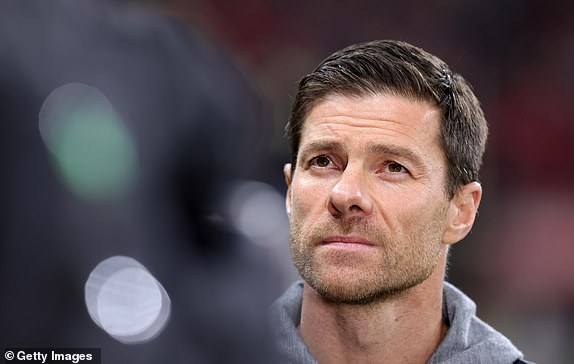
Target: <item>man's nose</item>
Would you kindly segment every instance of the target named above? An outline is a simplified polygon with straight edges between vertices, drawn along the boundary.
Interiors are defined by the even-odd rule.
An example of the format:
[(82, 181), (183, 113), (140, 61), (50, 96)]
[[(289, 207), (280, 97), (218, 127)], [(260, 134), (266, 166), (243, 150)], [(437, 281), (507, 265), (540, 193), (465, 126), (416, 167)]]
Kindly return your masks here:
[(366, 183), (367, 176), (365, 176), (363, 171), (359, 168), (346, 168), (340, 176), (340, 178), (330, 191), (329, 202), (329, 211), (334, 217), (338, 217), (368, 215), (372, 212), (373, 204), (368, 193)]

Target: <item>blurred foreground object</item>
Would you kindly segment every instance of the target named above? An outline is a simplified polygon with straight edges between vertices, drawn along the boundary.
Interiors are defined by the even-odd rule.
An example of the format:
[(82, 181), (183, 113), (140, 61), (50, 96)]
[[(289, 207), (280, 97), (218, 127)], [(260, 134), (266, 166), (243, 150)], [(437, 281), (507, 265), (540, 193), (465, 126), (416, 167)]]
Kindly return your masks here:
[[(262, 249), (234, 229), (224, 198), (241, 181), (249, 180), (259, 164), (258, 147), (267, 134), (257, 94), (234, 66), (217, 49), (191, 29), (152, 14), (125, 8), (102, 1), (3, 1), (0, 5), (0, 158), (0, 184), (0, 281), (5, 299), (0, 303), (0, 342), (7, 347), (101, 347), (104, 363), (226, 363), (237, 361), (269, 363), (270, 351), (263, 314), (272, 297), (272, 279)], [(123, 298), (110, 295), (105, 282), (97, 291), (101, 301), (134, 298), (139, 282), (150, 289), (156, 304), (164, 299), (162, 290), (152, 284), (157, 278), (171, 295), (171, 319), (162, 334), (142, 345), (122, 345), (97, 328), (90, 319), (84, 303), (84, 284), (94, 266), (111, 256), (131, 256), (154, 273), (153, 277), (142, 268), (131, 276), (120, 275), (126, 285)], [(96, 322), (117, 338), (131, 337), (137, 327), (122, 332), (117, 320), (98, 312)], [(150, 320), (165, 313), (155, 305)]]

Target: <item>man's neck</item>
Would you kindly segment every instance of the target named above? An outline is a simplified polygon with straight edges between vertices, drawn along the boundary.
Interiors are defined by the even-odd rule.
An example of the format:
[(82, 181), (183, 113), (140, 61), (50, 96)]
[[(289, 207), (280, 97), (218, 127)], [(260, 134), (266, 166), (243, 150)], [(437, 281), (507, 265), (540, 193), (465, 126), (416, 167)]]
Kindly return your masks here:
[(304, 342), (315, 359), (321, 363), (341, 363), (358, 362), (381, 363), (424, 363), (430, 358), (446, 333), (447, 328), (442, 319), (442, 286), (444, 274), (444, 268), (437, 267), (432, 275), (422, 283), (395, 297), (367, 305), (336, 304), (325, 300), (312, 288), (305, 283), (303, 295), (301, 321), (299, 329)]

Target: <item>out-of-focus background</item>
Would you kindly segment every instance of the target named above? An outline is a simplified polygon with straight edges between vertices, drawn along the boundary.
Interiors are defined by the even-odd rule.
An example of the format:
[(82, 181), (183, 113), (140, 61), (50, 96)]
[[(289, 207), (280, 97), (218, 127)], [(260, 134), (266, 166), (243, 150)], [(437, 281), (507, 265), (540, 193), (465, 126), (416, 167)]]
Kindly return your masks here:
[[(404, 39), (440, 57), (471, 82), (490, 123), (490, 135), (482, 175), (484, 194), (477, 223), (470, 236), (453, 249), (448, 278), (477, 302), (479, 315), (513, 340), (529, 359), (541, 363), (570, 363), (574, 361), (574, 283), (574, 141), (574, 6), (568, 2), (523, 0), (475, 1), (279, 1), (275, 0), (69, 1), (1, 1), (0, 12), (0, 169), (0, 280), (3, 292), (0, 307), (0, 346), (102, 346), (105, 362), (168, 362), (160, 358), (170, 352), (170, 362), (221, 362), (246, 355), (266, 336), (257, 322), (257, 310), (282, 292), (296, 276), (288, 252), (287, 224), (282, 199), (285, 190), (281, 166), (290, 159), (283, 131), (298, 80), (329, 54), (352, 43), (376, 39)], [(84, 282), (96, 264), (112, 255), (131, 255), (144, 265), (165, 288), (172, 301), (171, 319), (163, 333), (150, 343), (120, 345), (91, 322), (83, 301)], [(108, 121), (73, 128), (75, 117), (52, 116), (87, 101)]]

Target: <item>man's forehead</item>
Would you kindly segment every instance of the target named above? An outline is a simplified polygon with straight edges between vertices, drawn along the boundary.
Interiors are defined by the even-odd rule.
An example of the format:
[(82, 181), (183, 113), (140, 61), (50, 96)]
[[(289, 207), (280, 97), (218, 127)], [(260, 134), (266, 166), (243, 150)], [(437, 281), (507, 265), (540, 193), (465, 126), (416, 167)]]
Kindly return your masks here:
[(376, 101), (381, 98), (385, 98), (395, 100), (401, 100), (403, 101), (435, 108), (438, 109), (436, 102), (425, 98), (412, 96), (391, 90), (383, 90), (374, 92), (367, 91), (359, 93), (340, 91), (335, 91), (327, 93), (316, 99), (312, 103), (309, 111), (320, 104), (344, 99), (354, 102), (362, 102), (371, 100)]
[(307, 114), (303, 124), (301, 132), (302, 142), (306, 139), (305, 134), (313, 133), (313, 139), (321, 136), (338, 125), (359, 128), (363, 128), (365, 137), (378, 128), (402, 134), (415, 136), (417, 134), (425, 138), (432, 138), (433, 143), (437, 141), (441, 116), (440, 108), (427, 101), (414, 99), (386, 93), (384, 94), (371, 94), (359, 96), (335, 94), (329, 95), (314, 103)]

